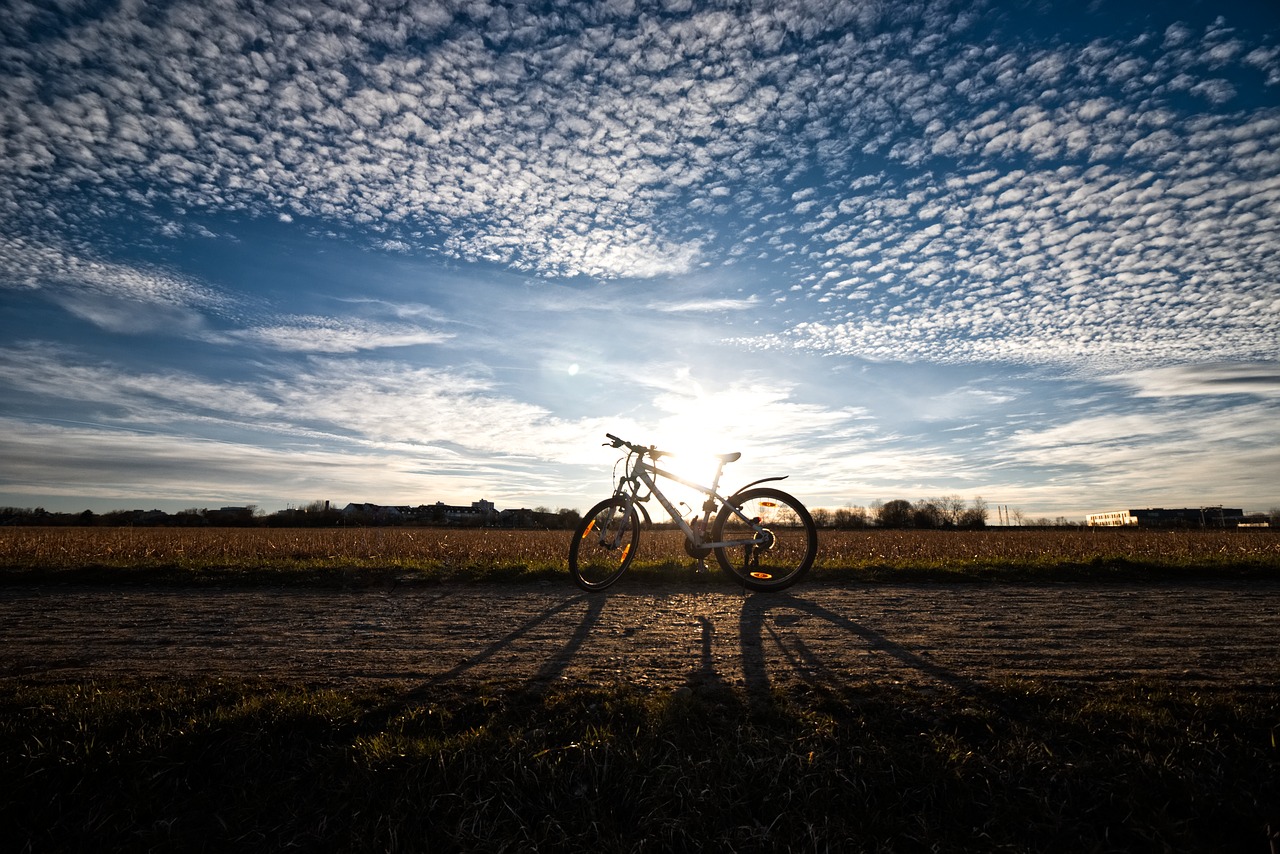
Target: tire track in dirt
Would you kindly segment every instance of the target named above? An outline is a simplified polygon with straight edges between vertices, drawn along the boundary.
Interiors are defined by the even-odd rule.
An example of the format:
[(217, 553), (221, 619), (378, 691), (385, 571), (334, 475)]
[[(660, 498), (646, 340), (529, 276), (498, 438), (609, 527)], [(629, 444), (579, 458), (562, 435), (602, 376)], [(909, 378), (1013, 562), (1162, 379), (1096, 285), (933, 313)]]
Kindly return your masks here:
[(127, 677), (223, 676), (328, 684), (388, 682), (446, 686), (634, 683), (659, 688), (723, 685), (759, 689), (798, 682), (842, 688), (865, 683), (964, 688), (1011, 676), (1087, 681), (1153, 678), (1213, 686), (1280, 684), (1280, 656), (1275, 655), (1274, 626), (1280, 600), (1280, 582), (1231, 582), (1196, 584), (945, 584), (803, 585), (782, 594), (749, 594), (727, 585), (667, 585), (657, 591), (624, 581), (605, 594), (583, 594), (566, 584), (475, 584), (345, 590), (326, 589), (29, 587), (0, 588), (0, 676), (50, 680)]

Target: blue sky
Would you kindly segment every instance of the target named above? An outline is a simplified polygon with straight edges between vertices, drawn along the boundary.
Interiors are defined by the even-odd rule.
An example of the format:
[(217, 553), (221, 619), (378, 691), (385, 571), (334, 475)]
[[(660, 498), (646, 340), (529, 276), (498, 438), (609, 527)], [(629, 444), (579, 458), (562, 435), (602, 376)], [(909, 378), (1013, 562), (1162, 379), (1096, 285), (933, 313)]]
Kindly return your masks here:
[(1280, 506), (1280, 6), (1258, 3), (630, 2), (78, 2), (2, 3), (0, 25), (0, 503), (65, 510), (257, 504), (267, 510), (319, 500), (580, 508), (607, 494), (613, 455), (599, 446), (604, 431), (687, 451), (743, 451), (725, 482), (789, 473), (788, 488), (814, 507), (957, 495), (1049, 517), (1136, 506)]

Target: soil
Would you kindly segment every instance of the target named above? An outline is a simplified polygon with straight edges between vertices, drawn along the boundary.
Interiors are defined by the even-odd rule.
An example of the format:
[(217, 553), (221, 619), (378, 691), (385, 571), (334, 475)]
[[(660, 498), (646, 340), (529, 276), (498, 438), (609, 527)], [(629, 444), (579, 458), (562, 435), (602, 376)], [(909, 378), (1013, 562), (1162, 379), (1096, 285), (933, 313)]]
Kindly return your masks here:
[(317, 685), (384, 682), (446, 688), (635, 684), (660, 689), (730, 686), (758, 690), (797, 683), (846, 687), (864, 683), (964, 689), (1015, 676), (1083, 682), (1152, 679), (1221, 687), (1280, 684), (1280, 658), (1274, 649), (1280, 582), (1232, 582), (1189, 584), (801, 584), (785, 593), (751, 594), (726, 584), (649, 587), (625, 579), (607, 593), (583, 594), (565, 584), (470, 584), (349, 590), (305, 589), (41, 586), (0, 588), (0, 677), (60, 681), (105, 678), (215, 677), (281, 680)]

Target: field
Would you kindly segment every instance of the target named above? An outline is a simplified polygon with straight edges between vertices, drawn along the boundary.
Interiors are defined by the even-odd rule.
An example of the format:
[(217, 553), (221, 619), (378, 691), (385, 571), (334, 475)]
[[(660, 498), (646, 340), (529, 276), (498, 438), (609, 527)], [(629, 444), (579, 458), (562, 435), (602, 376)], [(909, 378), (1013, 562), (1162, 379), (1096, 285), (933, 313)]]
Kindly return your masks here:
[[(1098, 531), (822, 532), (820, 564), (796, 594), (743, 596), (717, 571), (693, 581), (677, 534), (647, 531), (636, 579), (609, 596), (578, 594), (564, 570), (568, 533), (426, 529), (298, 530), (29, 529), (0, 529), (0, 790), (0, 816), (17, 850), (658, 851), (1271, 851), (1269, 828), (1280, 829), (1280, 673), (1267, 632), (1280, 601), (1280, 539), (1271, 533)], [(316, 650), (326, 632), (312, 626), (319, 611), (279, 612), (304, 601), (333, 602), (347, 631), (326, 633), (370, 662), (404, 651), (429, 626), (452, 647), (436, 670), (451, 678), (393, 678), (413, 663), (387, 661), (387, 679), (325, 678), (326, 670), (235, 668), (284, 648), (271, 633), (306, 632), (306, 650)], [(59, 677), (16, 665), (52, 648), (55, 631), (70, 658), (119, 661), (120, 668)], [(220, 630), (180, 625), (197, 597), (212, 604)], [(683, 672), (675, 681), (642, 677), (660, 646)], [(60, 602), (94, 603), (96, 632), (76, 638), (77, 622)], [(1072, 665), (1070, 678), (1030, 666), (1053, 653)], [(1157, 650), (1174, 669), (1141, 676), (1122, 668), (1150, 664)], [(986, 637), (1008, 662), (1004, 670), (982, 666)], [(239, 605), (249, 598), (266, 604), (252, 632)], [(586, 660), (611, 668), (609, 680), (584, 678)], [(201, 642), (222, 668), (203, 670)], [(1199, 661), (1200, 676), (1187, 676), (1182, 660)], [(1073, 617), (1053, 602), (1080, 604)]]
[[(301, 529), (30, 528), (0, 528), (0, 570), (9, 578), (52, 573), (115, 580), (144, 579), (289, 582), (358, 581), (394, 576), (398, 581), (552, 576), (566, 571), (568, 532), (422, 528)], [(817, 578), (1113, 578), (1157, 573), (1268, 576), (1280, 570), (1280, 537), (1269, 531), (1151, 531), (1104, 529), (992, 529), (984, 531), (821, 531)], [(663, 570), (688, 567), (678, 531), (645, 530), (634, 567), (661, 575)]]

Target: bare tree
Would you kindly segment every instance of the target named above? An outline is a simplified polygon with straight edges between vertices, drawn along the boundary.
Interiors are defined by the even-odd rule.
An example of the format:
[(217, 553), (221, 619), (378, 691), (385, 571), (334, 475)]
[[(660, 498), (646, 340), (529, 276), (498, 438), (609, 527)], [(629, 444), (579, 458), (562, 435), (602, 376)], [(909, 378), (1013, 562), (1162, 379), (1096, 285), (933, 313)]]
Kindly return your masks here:
[(948, 495), (935, 500), (940, 512), (944, 524), (960, 526), (965, 512), (965, 501), (960, 495)]
[(980, 528), (985, 527), (988, 516), (987, 504), (980, 496), (976, 496), (971, 502), (969, 507), (961, 512), (957, 522), (960, 527), (971, 528)]

